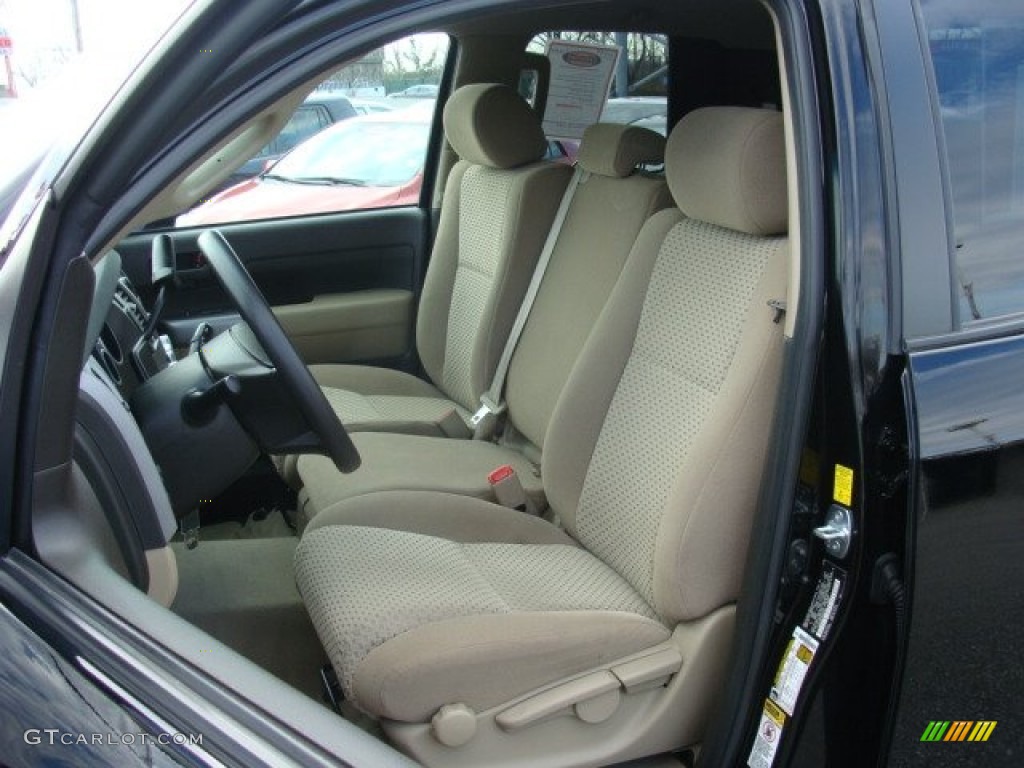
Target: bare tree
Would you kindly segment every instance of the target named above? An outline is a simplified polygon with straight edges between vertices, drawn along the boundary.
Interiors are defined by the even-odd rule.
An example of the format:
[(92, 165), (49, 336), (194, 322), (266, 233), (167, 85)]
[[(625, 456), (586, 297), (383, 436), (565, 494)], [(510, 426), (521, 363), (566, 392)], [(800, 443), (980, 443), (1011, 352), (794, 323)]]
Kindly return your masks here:
[(389, 93), (403, 89), (409, 86), (426, 83), (435, 84), (441, 80), (443, 61), (446, 51), (445, 46), (425, 44), (414, 36), (387, 46), (385, 61), (385, 85)]
[(428, 52), (424, 51), (423, 47), (415, 37), (411, 37), (387, 47), (390, 54), (390, 61), (385, 61), (395, 72), (412, 73), (434, 72), (440, 70), (440, 50), (436, 45)]
[(12, 57), (14, 73), (27, 85), (34, 88), (49, 77), (62, 69), (64, 64), (71, 58), (71, 51), (64, 47), (38, 50), (31, 57), (21, 56)]

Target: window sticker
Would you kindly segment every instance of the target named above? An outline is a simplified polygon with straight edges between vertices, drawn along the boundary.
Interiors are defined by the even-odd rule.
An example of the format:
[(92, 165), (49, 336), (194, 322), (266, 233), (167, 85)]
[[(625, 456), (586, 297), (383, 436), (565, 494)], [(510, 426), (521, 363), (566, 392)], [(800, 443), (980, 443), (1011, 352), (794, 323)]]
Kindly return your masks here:
[(564, 41), (555, 39), (548, 42), (546, 51), (551, 67), (549, 91), (543, 124), (545, 135), (561, 139), (580, 139), (586, 127), (598, 121), (607, 100), (620, 52), (617, 46)]

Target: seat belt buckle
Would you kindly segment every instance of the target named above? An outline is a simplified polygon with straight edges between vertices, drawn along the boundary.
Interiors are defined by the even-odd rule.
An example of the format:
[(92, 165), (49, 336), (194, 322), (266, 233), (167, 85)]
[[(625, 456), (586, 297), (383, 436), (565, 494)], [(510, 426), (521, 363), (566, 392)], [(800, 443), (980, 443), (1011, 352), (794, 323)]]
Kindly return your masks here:
[(506, 464), (498, 467), (488, 474), (488, 481), (499, 504), (506, 507), (531, 514), (536, 514), (534, 507), (530, 501), (516, 472), (511, 465)]

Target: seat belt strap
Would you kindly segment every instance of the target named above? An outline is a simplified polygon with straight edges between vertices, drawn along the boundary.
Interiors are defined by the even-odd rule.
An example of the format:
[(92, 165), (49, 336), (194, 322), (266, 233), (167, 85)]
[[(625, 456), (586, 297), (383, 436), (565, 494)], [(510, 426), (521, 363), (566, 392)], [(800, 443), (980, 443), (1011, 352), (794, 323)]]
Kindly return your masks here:
[(474, 439), (490, 439), (493, 435), (498, 417), (506, 410), (503, 392), (510, 362), (532, 308), (578, 186), (589, 174), (577, 166), (568, 184), (539, 257), (533, 274), (497, 365), (490, 387), (480, 398), (480, 407), (471, 418), (471, 425), (474, 429)]

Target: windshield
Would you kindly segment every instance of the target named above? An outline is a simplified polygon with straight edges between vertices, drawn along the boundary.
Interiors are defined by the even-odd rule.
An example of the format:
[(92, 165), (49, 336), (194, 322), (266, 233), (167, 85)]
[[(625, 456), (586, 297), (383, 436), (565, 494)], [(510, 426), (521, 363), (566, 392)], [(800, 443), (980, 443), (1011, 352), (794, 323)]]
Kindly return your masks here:
[(269, 178), (302, 183), (331, 183), (389, 187), (402, 185), (410, 181), (422, 168), (429, 136), (429, 125), (422, 123), (364, 121), (353, 119), (322, 132), (297, 147), (277, 163), (267, 175)]
[(44, 177), (34, 180), (31, 193), (41, 191), (50, 181), (110, 99), (175, 18), (179, 18), (194, 0), (107, 0), (85, 3), (25, 2), (0, 1), (0, 35), (4, 42), (0, 57), (0, 249), (14, 234), (27, 211), (22, 205), (12, 216), (16, 201), (31, 178), (37, 172)]

